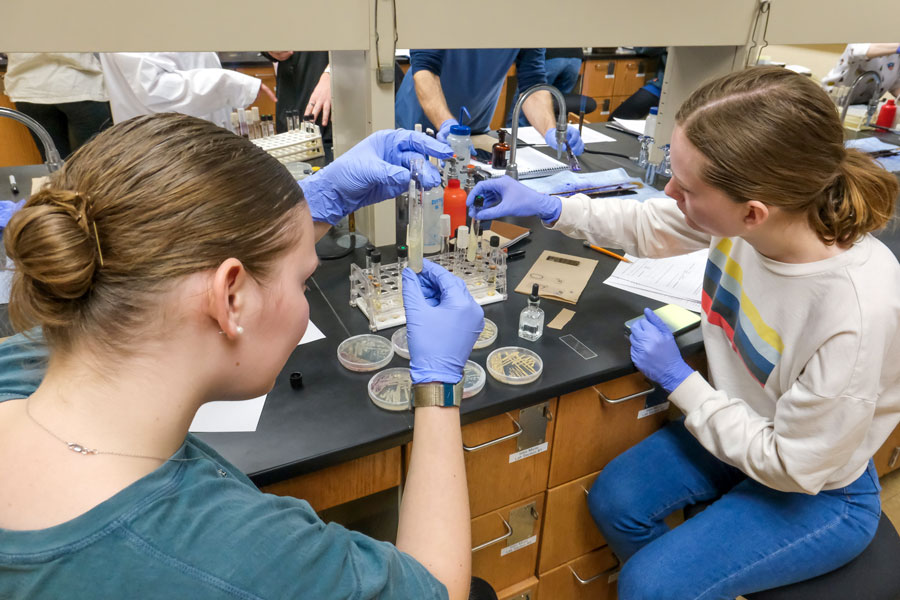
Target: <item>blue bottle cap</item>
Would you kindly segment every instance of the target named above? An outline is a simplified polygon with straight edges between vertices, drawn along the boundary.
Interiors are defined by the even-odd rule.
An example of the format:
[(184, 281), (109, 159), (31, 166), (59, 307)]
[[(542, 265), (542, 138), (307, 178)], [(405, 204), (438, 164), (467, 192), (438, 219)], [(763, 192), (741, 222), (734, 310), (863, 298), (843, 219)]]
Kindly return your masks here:
[(658, 107), (654, 106), (649, 109), (650, 114), (657, 115), (658, 113)]
[(449, 130), (450, 134), (454, 135), (465, 136), (469, 136), (471, 133), (471, 127), (464, 125), (452, 125)]

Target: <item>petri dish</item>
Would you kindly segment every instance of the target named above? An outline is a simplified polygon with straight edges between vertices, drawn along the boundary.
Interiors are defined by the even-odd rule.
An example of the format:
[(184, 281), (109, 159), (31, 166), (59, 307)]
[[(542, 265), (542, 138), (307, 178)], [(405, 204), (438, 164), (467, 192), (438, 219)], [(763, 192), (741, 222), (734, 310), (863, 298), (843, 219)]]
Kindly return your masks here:
[(469, 398), (479, 393), (484, 387), (486, 380), (486, 375), (484, 370), (479, 364), (470, 360), (466, 362), (464, 369), (463, 398)]
[(376, 406), (388, 410), (394, 411), (409, 410), (411, 398), (411, 378), (409, 369), (400, 367), (383, 370), (373, 375), (368, 384), (368, 393), (371, 400)]
[(496, 324), (489, 319), (485, 318), (484, 321), (484, 327), (474, 345), (474, 349), (479, 349), (487, 347), (493, 344), (497, 340), (498, 334), (498, 328)]
[(407, 332), (407, 328), (404, 326), (393, 333), (391, 340), (393, 350), (396, 354), (408, 360), (410, 358), (408, 345)]
[(337, 350), (337, 356), (341, 364), (346, 368), (352, 371), (363, 372), (378, 370), (388, 364), (393, 356), (392, 342), (381, 336), (372, 334), (364, 334), (348, 338), (341, 343)]
[(500, 382), (512, 385), (522, 385), (535, 381), (540, 375), (543, 368), (542, 359), (534, 352), (525, 348), (513, 346), (497, 348), (489, 354), (486, 361), (487, 369), (491, 376)]

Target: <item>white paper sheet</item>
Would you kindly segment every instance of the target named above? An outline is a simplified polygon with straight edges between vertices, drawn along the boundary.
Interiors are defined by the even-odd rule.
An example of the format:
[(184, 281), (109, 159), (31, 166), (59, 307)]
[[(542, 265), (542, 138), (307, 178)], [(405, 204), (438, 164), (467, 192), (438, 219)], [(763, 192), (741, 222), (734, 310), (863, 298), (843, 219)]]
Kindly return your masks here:
[(635, 120), (615, 118), (612, 120), (617, 124), (631, 132), (640, 135), (644, 134), (646, 119), (641, 119)]
[[(241, 401), (217, 401), (209, 402), (201, 406), (197, 412), (189, 428), (190, 432), (252, 432), (256, 430), (266, 399), (266, 395), (255, 398)], [(311, 320), (306, 331), (298, 346), (324, 338), (326, 337)]]
[[(517, 136), (521, 142), (535, 146), (548, 146), (543, 136), (533, 127), (518, 127)], [(616, 141), (612, 137), (605, 135), (590, 128), (583, 128), (581, 134), (584, 144), (607, 142)], [(511, 128), (504, 128), (507, 133), (511, 136)]]
[(703, 277), (709, 251), (705, 249), (684, 255), (659, 259), (641, 259), (626, 254), (631, 263), (620, 263), (609, 278), (604, 283), (611, 286), (664, 302), (675, 304), (696, 312), (701, 312), (701, 301)]

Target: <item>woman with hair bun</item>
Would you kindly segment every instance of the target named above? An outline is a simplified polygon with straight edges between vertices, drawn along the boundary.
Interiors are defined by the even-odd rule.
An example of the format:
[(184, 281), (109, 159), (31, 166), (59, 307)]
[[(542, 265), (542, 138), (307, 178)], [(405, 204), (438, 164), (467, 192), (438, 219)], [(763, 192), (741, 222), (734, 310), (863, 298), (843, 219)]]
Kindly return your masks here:
[[(20, 364), (44, 356), (38, 335), (32, 345), (4, 343), (0, 352), (0, 596), (4, 598), (398, 598), (468, 598), (470, 582), (470, 525), (458, 406), (423, 404), (415, 410), (414, 446), (400, 513), (396, 547), (321, 521), (303, 500), (262, 494), (236, 467), (187, 431), (198, 408), (207, 401), (247, 399), (267, 393), (310, 322), (305, 283), (318, 264), (313, 242), (338, 218), (359, 207), (397, 194), (409, 185), (409, 159), (426, 154), (448, 157), (450, 148), (415, 132), (377, 131), (319, 173), (298, 184), (280, 163), (250, 142), (208, 122), (184, 115), (159, 114), (131, 119), (106, 130), (78, 150), (12, 218), (2, 237), (15, 268), (9, 308), (12, 322), (20, 332), (39, 325), (50, 351), (46, 370), (23, 371)], [(420, 274), (403, 272), (413, 382), (427, 386), (456, 384), (483, 323), (483, 314), (460, 280), (428, 261)]]
[[(873, 537), (880, 517), (879, 483), (871, 458), (900, 420), (900, 265), (887, 247), (871, 235), (891, 220), (899, 187), (895, 178), (859, 151), (844, 148), (842, 127), (828, 95), (809, 79), (778, 67), (754, 67), (716, 79), (695, 91), (678, 110), (670, 147), (673, 176), (665, 188), (668, 197), (636, 203), (625, 198), (551, 197), (534, 192), (509, 179), (482, 182), (472, 192), (486, 197), (485, 209), (469, 209), (480, 220), (526, 214), (538, 215), (552, 228), (596, 244), (622, 248), (637, 256), (664, 257), (710, 248), (702, 292), (702, 330), (709, 370), (708, 380), (685, 363), (668, 328), (649, 310), (631, 332), (631, 357), (637, 368), (664, 388), (684, 416), (618, 456), (604, 468), (590, 492), (587, 503), (599, 528), (624, 565), (618, 579), (619, 599), (726, 599), (807, 579), (838, 568), (859, 554)], [(701, 502), (713, 504), (671, 532), (663, 519), (674, 511)]]

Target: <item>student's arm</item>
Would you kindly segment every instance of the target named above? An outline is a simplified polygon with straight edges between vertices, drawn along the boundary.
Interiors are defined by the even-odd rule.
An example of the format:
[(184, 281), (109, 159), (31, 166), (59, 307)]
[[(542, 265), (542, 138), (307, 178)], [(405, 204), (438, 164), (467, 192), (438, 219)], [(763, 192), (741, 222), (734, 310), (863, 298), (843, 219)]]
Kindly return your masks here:
[[(540, 48), (521, 49), (516, 59), (517, 86), (520, 95), (529, 88), (538, 84), (547, 83), (545, 64), (545, 48)], [(536, 128), (543, 136), (549, 128), (555, 127), (556, 120), (553, 105), (553, 100), (549, 92), (543, 91), (532, 94), (524, 103), (522, 109), (530, 124)]]
[(440, 76), (428, 70), (419, 70), (413, 76), (417, 98), (428, 120), (438, 127), (448, 119), (454, 118), (448, 107), (441, 85)]
[(898, 48), (900, 48), (900, 43), (896, 42), (891, 43), (872, 43), (868, 44), (868, 48), (865, 52), (865, 57), (870, 59), (894, 54), (898, 54)]

